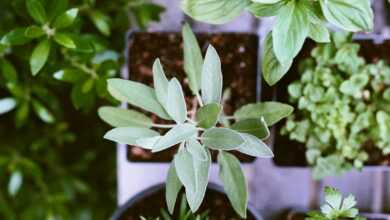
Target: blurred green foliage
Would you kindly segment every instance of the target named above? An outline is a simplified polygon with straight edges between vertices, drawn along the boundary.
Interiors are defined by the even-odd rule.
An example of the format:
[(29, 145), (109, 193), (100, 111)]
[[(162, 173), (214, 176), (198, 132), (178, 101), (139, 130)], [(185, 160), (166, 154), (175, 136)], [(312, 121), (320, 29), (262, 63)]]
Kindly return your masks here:
[(125, 34), (130, 26), (138, 26), (143, 29), (152, 21), (159, 20), (159, 15), (164, 9), (145, 0), (116, 0), (112, 1), (76, 0), (9, 0), (0, 2), (0, 175), (0, 218), (9, 220), (18, 219), (38, 220), (47, 219), (107, 219), (115, 208), (115, 146), (100, 139), (107, 127), (96, 117), (96, 105), (107, 103), (116, 104), (105, 90), (107, 78), (117, 76), (124, 61), (122, 54), (125, 42)]
[(291, 102), (297, 105), (298, 111), (289, 118), (282, 132), (289, 135), (290, 139), (306, 144), (306, 157), (308, 162), (313, 168), (313, 176), (318, 179), (326, 176), (339, 174), (354, 167), (360, 170), (367, 161), (380, 163), (380, 155), (390, 155), (390, 139), (389, 135), (390, 129), (390, 68), (385, 61), (377, 58), (374, 63), (368, 63), (359, 53), (360, 45), (352, 42), (352, 36), (341, 33), (334, 33), (332, 43), (319, 45), (312, 50), (311, 57), (302, 62), (300, 68), (300, 79), (287, 86)]

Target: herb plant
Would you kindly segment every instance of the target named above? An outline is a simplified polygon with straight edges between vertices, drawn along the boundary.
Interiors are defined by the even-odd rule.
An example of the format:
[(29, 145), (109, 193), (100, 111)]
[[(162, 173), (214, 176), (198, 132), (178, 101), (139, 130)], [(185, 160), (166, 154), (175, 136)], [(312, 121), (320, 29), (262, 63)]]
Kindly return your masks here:
[[(176, 78), (167, 79), (159, 59), (155, 61), (153, 67), (154, 89), (138, 82), (120, 79), (108, 79), (108, 90), (113, 97), (120, 101), (126, 102), (168, 121), (174, 121), (174, 123), (166, 124), (156, 124), (144, 114), (136, 111), (110, 107), (103, 107), (98, 111), (101, 118), (115, 128), (106, 133), (105, 138), (119, 143), (139, 146), (157, 153), (175, 146), (180, 145), (169, 170), (166, 185), (166, 197), (169, 213), (173, 212), (175, 202), (180, 189), (184, 186), (188, 202), (192, 211), (196, 212), (201, 204), (208, 184), (209, 170), (211, 163), (211, 150), (217, 151), (221, 179), (228, 197), (235, 211), (242, 217), (246, 217), (248, 196), (246, 180), (239, 161), (230, 151), (235, 150), (251, 156), (268, 158), (274, 155), (262, 140), (268, 137), (269, 133), (268, 127), (290, 114), (294, 110), (290, 106), (275, 102), (268, 102), (249, 104), (238, 109), (233, 116), (224, 115), (221, 103), (223, 75), (221, 69), (221, 61), (215, 49), (210, 45), (207, 50), (204, 60), (197, 41), (189, 26), (183, 26), (184, 49), (184, 68), (188, 78), (189, 86), (198, 103), (188, 108), (184, 95), (182, 87)], [(160, 134), (155, 128), (168, 130)]]
[(308, 37), (319, 43), (330, 42), (330, 38), (327, 23), (328, 22), (341, 29), (353, 32), (364, 31), (370, 31), (373, 27), (373, 14), (369, 0), (211, 0), (183, 0), (182, 5), (183, 11), (190, 16), (197, 20), (214, 24), (221, 24), (232, 20), (240, 15), (243, 11), (247, 11), (259, 18), (275, 16), (276, 20), (271, 32), (269, 32), (265, 40), (263, 54), (263, 76), (268, 84), (273, 85), (279, 81), (287, 72), (291, 65), (294, 58), (301, 49), (306, 38)]
[(291, 139), (305, 144), (307, 148), (306, 155), (308, 163), (314, 167), (313, 174), (315, 178), (321, 178), (325, 176), (339, 174), (353, 167), (361, 169), (372, 151), (380, 151), (384, 155), (390, 155), (390, 140), (389, 136), (390, 130), (390, 68), (383, 60), (379, 60), (374, 63), (366, 63), (365, 59), (359, 55), (359, 44), (352, 42), (352, 36), (338, 33), (333, 36), (334, 43), (319, 45), (312, 51), (311, 56), (302, 62), (300, 68), (300, 79), (292, 83), (288, 87), (291, 102), (297, 106), (299, 110), (289, 117), (282, 133), (288, 134)]
[(365, 218), (358, 216), (359, 212), (357, 208), (355, 208), (356, 204), (356, 198), (351, 194), (344, 198), (340, 192), (336, 189), (330, 187), (326, 187), (324, 191), (325, 193), (325, 204), (321, 207), (321, 211), (312, 211), (308, 213), (307, 220), (335, 220), (348, 219), (361, 220), (365, 220)]

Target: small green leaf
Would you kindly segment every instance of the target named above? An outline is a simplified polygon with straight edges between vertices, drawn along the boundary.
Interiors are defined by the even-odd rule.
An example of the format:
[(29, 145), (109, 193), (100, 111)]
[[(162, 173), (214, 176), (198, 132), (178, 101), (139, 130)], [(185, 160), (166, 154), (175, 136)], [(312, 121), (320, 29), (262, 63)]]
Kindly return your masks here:
[(10, 62), (6, 59), (0, 59), (0, 71), (8, 85), (15, 85), (18, 81), (18, 76), (15, 68), (11, 62)]
[(202, 108), (199, 108), (196, 114), (196, 118), (197, 124), (199, 127), (206, 128), (206, 129), (215, 126), (219, 118), (222, 108), (220, 104), (215, 103), (211, 103), (201, 107)]
[(280, 9), (286, 2), (284, 1), (278, 1), (276, 2), (271, 4), (267, 3), (268, 4), (262, 3), (252, 3), (248, 8), (251, 13), (257, 17), (266, 17), (273, 16), (277, 15)]
[(182, 187), (182, 185), (177, 175), (174, 163), (171, 163), (170, 168), (169, 167), (166, 183), (166, 201), (169, 213), (172, 214), (173, 214), (177, 198), (178, 195)]
[(35, 100), (31, 103), (33, 104), (33, 108), (36, 113), (41, 120), (45, 122), (50, 124), (51, 123), (55, 122), (55, 119), (51, 112), (44, 106), (39, 102)]
[(209, 148), (217, 150), (233, 150), (237, 148), (243, 143), (244, 143), (244, 140), (239, 133), (233, 130), (226, 128), (211, 128), (207, 130), (202, 134), (201, 138), (203, 142), (204, 145)]
[(184, 0), (182, 3), (182, 8), (185, 13), (196, 20), (213, 24), (222, 24), (230, 21), (239, 16), (242, 12), (251, 2), (250, 0)]
[(240, 133), (243, 138), (244, 138), (245, 142), (238, 147), (237, 151), (255, 157), (267, 158), (271, 158), (275, 155), (273, 153), (267, 145), (262, 141), (255, 136), (245, 133)]
[(182, 142), (196, 135), (197, 131), (196, 127), (190, 124), (179, 124), (174, 127), (168, 131), (165, 135), (160, 138), (153, 148), (153, 152), (157, 152), (170, 148), (170, 147)]
[(287, 73), (290, 68), (292, 64), (292, 60), (289, 61), (285, 63), (281, 63), (277, 58), (275, 55), (273, 47), (272, 33), (268, 33), (264, 42), (262, 60), (262, 74), (266, 82), (271, 86), (275, 84)]
[(140, 83), (132, 81), (120, 79), (108, 79), (108, 90), (113, 97), (120, 101), (124, 101), (153, 113), (164, 119), (171, 119), (157, 99), (154, 89)]
[(40, 24), (44, 24), (46, 21), (46, 14), (45, 9), (40, 0), (26, 0), (26, 7), (29, 14), (34, 20)]
[(16, 103), (17, 104), (15, 99), (10, 97), (6, 97), (8, 98), (4, 98), (0, 99), (0, 115), (3, 114), (4, 114), (12, 110), (16, 107)]
[(153, 65), (153, 76), (154, 86), (156, 94), (156, 96), (161, 105), (165, 107), (165, 110), (167, 105), (168, 86), (169, 82), (166, 76), (160, 61), (159, 59), (156, 59)]
[(309, 29), (309, 37), (315, 41), (321, 43), (329, 43), (330, 41), (330, 34), (328, 28), (326, 27), (326, 23), (321, 23), (317, 24), (311, 23)]
[(195, 192), (197, 187), (196, 182), (196, 177), (192, 155), (188, 152), (186, 148), (180, 148), (179, 150), (174, 157), (174, 163), (176, 172), (178, 177), (180, 181), (184, 186), (186, 190), (186, 191), (190, 191)]
[(249, 104), (242, 107), (234, 113), (234, 117), (238, 120), (240, 120), (250, 118), (259, 118), (263, 117), (268, 126), (272, 126), (273, 125), (282, 119), (286, 117), (292, 113), (294, 109), (290, 106), (286, 104), (275, 102), (261, 102), (263, 103)]
[(264, 139), (268, 138), (270, 134), (269, 130), (265, 121), (263, 118), (250, 118), (246, 119), (240, 120), (233, 124), (230, 128), (237, 131), (241, 133), (245, 133), (253, 135), (257, 137), (257, 138)]
[(33, 39), (26, 36), (25, 35), (26, 29), (28, 28), (17, 28), (9, 32), (3, 36), (0, 42), (1, 44), (10, 45), (22, 45), (31, 41)]
[(48, 58), (50, 51), (50, 41), (47, 39), (43, 40), (34, 48), (34, 49), (30, 58), (30, 67), (31, 71), (34, 76), (38, 74), (45, 64)]
[(186, 106), (183, 90), (179, 82), (176, 78), (173, 78), (169, 83), (168, 87), (167, 102), (166, 109), (168, 113), (171, 117), (176, 123), (183, 123), (186, 119), (187, 115), (187, 111)]
[[(105, 139), (113, 141), (121, 144), (136, 145), (137, 145), (136, 140), (142, 138), (154, 137), (159, 136), (159, 133), (150, 129), (146, 128), (136, 127), (121, 127), (119, 128), (115, 128), (107, 132), (104, 136)], [(142, 147), (144, 146), (139, 146)]]
[(192, 156), (198, 160), (204, 161), (208, 159), (208, 153), (205, 147), (200, 144), (196, 139), (193, 138), (186, 141), (186, 145), (187, 149), (191, 154)]
[(24, 33), (26, 37), (33, 38), (37, 38), (43, 36), (45, 33), (42, 28), (35, 25), (27, 27)]
[(73, 8), (68, 10), (59, 16), (54, 20), (53, 27), (59, 29), (65, 28), (68, 27), (73, 24), (73, 23), (77, 17), (78, 13), (78, 9), (77, 8)]
[(361, 31), (371, 31), (373, 28), (373, 12), (371, 6), (371, 2), (368, 0), (320, 0), (322, 11), (325, 17), (328, 21), (336, 26), (345, 30), (354, 32)]
[(186, 23), (183, 27), (182, 32), (184, 48), (184, 69), (188, 77), (189, 83), (190, 88), (194, 95), (197, 95), (201, 87), (201, 79), (202, 75), (203, 59), (200, 47), (197, 40), (195, 35), (192, 31), (190, 26)]
[(106, 106), (104, 107), (100, 107), (98, 111), (98, 114), (101, 119), (107, 123), (114, 127), (149, 127), (153, 124), (152, 123), (151, 119), (145, 115), (136, 111), (120, 108), (110, 107)]
[(82, 73), (75, 69), (63, 69), (54, 73), (53, 76), (56, 79), (61, 81), (74, 83), (75, 82), (79, 81), (84, 78), (84, 75)]
[(224, 151), (220, 151), (218, 155), (218, 161), (220, 168), (219, 174), (224, 186), (225, 191), (234, 209), (242, 218), (246, 218), (247, 209), (248, 195), (247, 185), (244, 174), (240, 166), (240, 161), (233, 155)]
[(201, 86), (202, 98), (205, 104), (216, 103), (220, 103), (222, 94), (223, 79), (221, 67), (221, 62), (216, 50), (210, 45), (207, 50), (202, 70), (202, 79)]
[(17, 194), (21, 187), (23, 182), (23, 176), (21, 172), (17, 170), (17, 171), (12, 172), (12, 174), (9, 181), (8, 186), (8, 192), (10, 196), (15, 196)]
[(73, 49), (76, 48), (76, 45), (71, 36), (65, 33), (57, 33), (54, 35), (54, 39), (58, 44), (67, 48)]
[(96, 10), (92, 10), (94, 11), (90, 11), (89, 16), (92, 21), (97, 29), (103, 34), (106, 36), (108, 36), (110, 35), (110, 31), (109, 18), (103, 12)]

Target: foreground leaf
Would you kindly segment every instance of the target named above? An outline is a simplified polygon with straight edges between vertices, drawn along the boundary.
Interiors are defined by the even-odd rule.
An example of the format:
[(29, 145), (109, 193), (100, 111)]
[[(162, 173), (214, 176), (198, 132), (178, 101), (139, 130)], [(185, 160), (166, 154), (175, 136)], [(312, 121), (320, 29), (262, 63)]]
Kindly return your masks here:
[(65, 28), (71, 25), (72, 25), (76, 18), (78, 14), (78, 10), (77, 8), (73, 8), (68, 10), (56, 18), (53, 24), (53, 27), (58, 29)]
[(98, 111), (98, 114), (101, 119), (107, 123), (114, 127), (129, 127), (133, 126), (138, 127), (150, 127), (152, 124), (152, 120), (144, 114), (131, 110), (120, 108), (110, 107), (106, 106), (104, 107), (100, 107)]
[(169, 82), (166, 76), (160, 61), (161, 60), (157, 59), (154, 61), (153, 68), (153, 79), (156, 96), (161, 105), (165, 107), (165, 110), (167, 105), (168, 86)]
[(190, 124), (178, 124), (170, 130), (163, 136), (158, 141), (153, 148), (153, 152), (158, 152), (164, 150), (182, 142), (196, 135), (197, 131), (196, 127)]
[(206, 128), (206, 129), (215, 126), (219, 118), (222, 108), (220, 104), (214, 103), (210, 103), (212, 104), (208, 104), (199, 108), (196, 114), (196, 118), (197, 124), (199, 127)]
[(224, 186), (225, 191), (234, 209), (242, 218), (246, 218), (248, 195), (247, 185), (244, 174), (240, 166), (240, 161), (233, 155), (224, 151), (220, 151), (218, 155), (218, 161), (220, 168), (219, 174)]
[(221, 63), (220, 59), (214, 47), (210, 45), (207, 50), (202, 70), (202, 85), (201, 83), (202, 98), (205, 104), (216, 103), (220, 103), (222, 94), (223, 78), (222, 76)]
[(209, 148), (217, 150), (232, 150), (238, 148), (244, 141), (240, 134), (237, 132), (233, 130), (226, 128), (209, 128), (211, 129), (207, 129), (202, 135), (201, 138), (202, 140), (204, 145)]
[(245, 142), (238, 147), (237, 151), (255, 157), (268, 158), (272, 158), (274, 155), (270, 148), (262, 141), (255, 136), (248, 134), (244, 133), (240, 133), (243, 138), (244, 138)]
[(70, 35), (63, 33), (57, 33), (54, 35), (54, 39), (58, 44), (70, 49), (72, 49), (76, 48), (76, 44), (75, 43), (71, 37)]
[(182, 185), (177, 175), (174, 163), (171, 163), (170, 168), (169, 167), (166, 183), (166, 193), (165, 191), (166, 199), (166, 203), (170, 214), (173, 214), (177, 198), (178, 195), (182, 187)]
[(168, 83), (167, 105), (166, 108), (168, 113), (171, 117), (177, 123), (182, 123), (186, 120), (187, 114), (185, 99), (184, 95), (183, 90), (179, 82), (176, 78), (174, 78)]
[[(107, 132), (104, 136), (105, 139), (113, 141), (121, 144), (136, 145), (138, 145), (137, 144), (136, 140), (141, 138), (154, 137), (159, 136), (159, 133), (150, 129), (146, 128), (136, 127), (122, 127), (118, 128), (115, 128)], [(142, 147), (144, 146), (139, 146)]]
[(3, 36), (0, 42), (1, 44), (10, 45), (22, 45), (31, 41), (33, 39), (31, 38), (26, 36), (25, 33), (27, 29), (28, 28), (17, 28), (9, 32)]
[(46, 20), (46, 14), (45, 9), (40, 0), (26, 0), (26, 7), (29, 14), (35, 21), (41, 24), (44, 24)]
[(268, 138), (270, 134), (267, 124), (263, 118), (247, 118), (249, 119), (245, 119), (238, 121), (231, 126), (231, 129), (235, 130), (241, 133), (247, 133), (256, 136), (257, 138), (264, 139)]
[(43, 40), (34, 48), (34, 49), (30, 58), (30, 69), (32, 73), (34, 76), (38, 74), (45, 64), (48, 58), (50, 51), (50, 41), (47, 39)]

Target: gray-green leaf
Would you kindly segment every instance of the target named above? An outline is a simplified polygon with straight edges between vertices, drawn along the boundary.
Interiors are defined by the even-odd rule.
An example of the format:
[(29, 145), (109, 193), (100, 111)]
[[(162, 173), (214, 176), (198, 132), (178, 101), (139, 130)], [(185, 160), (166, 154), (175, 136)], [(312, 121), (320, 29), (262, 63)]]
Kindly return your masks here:
[(196, 127), (190, 124), (184, 123), (186, 124), (179, 124), (174, 127), (168, 131), (165, 135), (160, 138), (153, 148), (153, 152), (157, 152), (170, 148), (170, 147), (182, 142), (194, 136), (198, 131)]
[(225, 191), (234, 209), (242, 218), (246, 218), (247, 209), (248, 195), (247, 185), (244, 174), (240, 166), (239, 160), (233, 155), (227, 152), (221, 151), (218, 155), (218, 161), (220, 168), (219, 174), (224, 186)]
[(131, 126), (138, 127), (149, 127), (153, 124), (152, 123), (151, 119), (145, 115), (136, 111), (120, 108), (106, 106), (104, 107), (100, 107), (98, 111), (98, 114), (101, 119), (110, 125), (114, 127), (127, 127)]
[[(138, 145), (137, 144), (136, 140), (142, 138), (154, 137), (159, 136), (159, 133), (153, 130), (147, 128), (137, 127), (122, 127), (118, 128), (115, 128), (107, 132), (104, 136), (105, 139), (113, 141), (121, 144), (136, 145)], [(144, 146), (139, 146), (142, 147)]]
[(244, 143), (244, 140), (239, 133), (233, 130), (226, 128), (211, 128), (207, 130), (202, 134), (201, 138), (203, 142), (204, 145), (209, 148), (219, 150), (233, 150), (237, 148), (243, 143)]
[(221, 62), (217, 52), (214, 47), (210, 45), (207, 50), (202, 70), (202, 81), (201, 85), (202, 97), (204, 104), (215, 103), (220, 103), (222, 94), (223, 79), (221, 67)]
[(46, 62), (48, 58), (50, 51), (50, 42), (48, 39), (44, 39), (35, 47), (30, 58), (30, 67), (31, 71), (34, 76), (38, 74), (38, 72), (42, 69)]
[(263, 118), (249, 118), (247, 119), (239, 120), (231, 126), (231, 129), (235, 130), (241, 133), (247, 133), (256, 136), (257, 138), (264, 139), (268, 138), (270, 133), (267, 124)]
[(294, 109), (290, 106), (289, 105), (277, 102), (261, 102), (263, 103), (249, 104), (242, 107), (234, 113), (234, 117), (239, 120), (250, 118), (258, 118), (263, 117), (268, 126), (272, 126), (273, 125), (282, 119), (286, 117), (292, 113)]
[(191, 154), (192, 156), (198, 160), (200, 160), (204, 161), (208, 159), (208, 153), (205, 147), (200, 144), (195, 138), (192, 138), (188, 140), (187, 139), (186, 144), (187, 149)]
[(202, 53), (196, 38), (189, 25), (186, 23), (183, 27), (182, 32), (184, 48), (184, 69), (187, 75), (189, 82), (189, 86), (194, 95), (198, 94), (201, 86), (202, 69), (203, 63)]
[(199, 127), (206, 128), (206, 129), (215, 126), (219, 118), (222, 108), (220, 104), (215, 103), (212, 103), (208, 104), (199, 108), (196, 114), (196, 118), (197, 124)]
[(154, 113), (161, 118), (169, 120), (170, 118), (162, 106), (157, 99), (154, 89), (140, 83), (132, 81), (120, 79), (108, 79), (108, 90), (113, 97), (120, 101), (124, 101), (148, 111)]
[(243, 138), (244, 138), (245, 142), (242, 144), (240, 146), (237, 150), (238, 151), (245, 154), (255, 157), (268, 158), (272, 158), (274, 155), (270, 148), (262, 141), (255, 136), (245, 133), (240, 133)]
[(271, 4), (259, 3), (252, 3), (248, 8), (251, 13), (257, 17), (266, 17), (273, 16), (277, 15), (280, 9), (286, 2), (284, 1), (276, 1), (276, 2)]
[(182, 185), (177, 175), (174, 163), (171, 163), (170, 168), (169, 167), (166, 183), (166, 193), (165, 191), (166, 197), (166, 201), (169, 213), (172, 214), (173, 214), (177, 198), (178, 195), (182, 187)]
[(179, 123), (183, 123), (186, 119), (187, 115), (187, 111), (186, 106), (183, 90), (179, 82), (176, 78), (174, 78), (169, 82), (168, 86), (168, 90), (167, 101), (166, 109), (168, 113), (175, 122)]
[(166, 76), (160, 61), (159, 59), (156, 59), (153, 65), (153, 79), (156, 96), (161, 105), (163, 105), (165, 108), (167, 104), (167, 100), (168, 86), (169, 82)]

